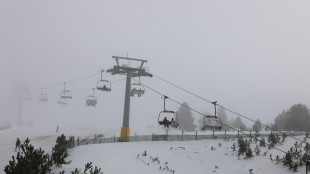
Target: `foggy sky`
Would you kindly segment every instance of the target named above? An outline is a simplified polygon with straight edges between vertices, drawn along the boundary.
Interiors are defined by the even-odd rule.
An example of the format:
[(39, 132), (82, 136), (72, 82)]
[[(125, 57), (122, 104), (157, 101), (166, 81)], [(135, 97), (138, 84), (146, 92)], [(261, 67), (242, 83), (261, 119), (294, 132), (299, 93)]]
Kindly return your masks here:
[[(124, 101), (125, 81), (113, 84), (111, 94), (95, 91), (99, 101), (96, 109), (85, 107), (85, 98), (91, 91), (73, 93), (73, 100), (66, 106), (60, 106), (55, 103), (63, 86), (47, 89), (50, 98), (48, 103), (43, 105), (37, 101), (41, 86), (48, 86), (72, 80), (111, 68), (115, 63), (111, 56), (126, 56), (148, 60), (146, 65), (152, 73), (203, 97), (211, 101), (216, 101), (223, 106), (255, 119), (260, 118), (263, 123), (272, 121), (282, 111), (297, 103), (310, 104), (309, 82), (310, 48), (310, 2), (305, 0), (296, 1), (284, 0), (266, 1), (256, 0), (252, 1), (240, 0), (231, 1), (227, 0), (167, 1), (146, 1), (138, 0), (130, 1), (69, 0), (65, 1), (55, 0), (51, 1), (33, 0), (0, 0), (0, 77), (1, 81), (0, 104), (2, 120), (16, 120), (17, 99), (14, 90), (16, 84), (22, 84), (36, 90), (31, 91), (36, 99), (30, 102), (24, 102), (23, 111), (25, 118), (40, 120), (52, 119), (57, 124), (58, 120), (64, 118), (76, 119), (72, 124), (85, 123), (115, 127), (121, 127)], [(130, 125), (134, 127), (156, 125), (158, 114), (163, 108), (162, 100), (158, 94), (146, 89), (145, 95), (140, 98), (132, 98)], [(202, 112), (213, 113), (213, 106), (164, 83), (154, 78), (141, 78), (142, 82), (180, 102), (187, 101), (190, 106)], [(95, 87), (100, 75), (68, 85), (71, 90), (76, 90)], [(118, 75), (105, 75), (111, 82), (125, 77)], [(167, 103), (171, 110), (177, 110), (179, 106), (173, 103)], [(228, 113), (229, 118), (235, 115)], [(193, 113), (197, 119), (198, 114)]]

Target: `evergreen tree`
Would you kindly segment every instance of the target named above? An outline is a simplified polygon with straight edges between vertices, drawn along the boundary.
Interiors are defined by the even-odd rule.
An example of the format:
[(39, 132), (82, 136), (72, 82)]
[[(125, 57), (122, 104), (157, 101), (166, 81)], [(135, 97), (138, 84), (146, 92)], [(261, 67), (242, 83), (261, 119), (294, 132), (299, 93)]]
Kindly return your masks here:
[(310, 155), (310, 143), (309, 145), (308, 141), (304, 147), (304, 150), (306, 154)]
[(253, 130), (256, 131), (261, 131), (262, 129), (262, 125), (260, 120), (258, 118), (252, 127)]
[(238, 148), (239, 146), (238, 152), (238, 156), (245, 154), (247, 152), (248, 144), (247, 146), (247, 141), (245, 140), (241, 137), (238, 139)]
[(245, 156), (246, 154), (246, 158), (252, 158), (253, 157), (253, 153), (250, 147), (251, 146), (248, 146), (246, 152)]
[(179, 129), (187, 131), (194, 131), (196, 127), (194, 123), (194, 119), (195, 120), (191, 111), (189, 108), (189, 107), (188, 103), (185, 102), (184, 101), (177, 112), (178, 120), (179, 125), (178, 128)]
[(309, 110), (305, 105), (301, 104), (294, 104), (289, 110), (285, 111), (283, 111), (275, 118), (274, 123), (274, 127), (272, 127), (276, 130), (293, 131), (309, 131), (310, 129), (309, 125), (310, 123), (310, 115)]
[(260, 135), (259, 131), (256, 131), (254, 139), (254, 142), (257, 143), (258, 139), (258, 138)]
[(234, 152), (236, 149), (235, 143), (234, 142), (231, 148)]
[(33, 148), (35, 147), (30, 144), (30, 140), (27, 138), (21, 146), (22, 152), (22, 153), (18, 152), (17, 157), (12, 156), (12, 161), (9, 161), (9, 165), (6, 166), (4, 170), (6, 174), (33, 174), (31, 173), (40, 174), (46, 174), (50, 172), (51, 170), (51, 166), (49, 162), (49, 155), (44, 153), (44, 152), (41, 148), (39, 149), (35, 149)]
[(247, 128), (243, 122), (242, 121), (240, 117), (238, 117), (234, 120), (233, 127), (236, 128), (237, 128), (241, 130), (242, 131), (248, 130), (247, 129)]
[(286, 137), (287, 139), (287, 134), (284, 132), (282, 135), (282, 142), (285, 142)]
[(278, 140), (274, 133), (272, 131), (268, 138), (268, 144), (269, 142), (268, 147), (270, 149), (272, 148), (277, 144)]
[(204, 128), (205, 122), (205, 116), (207, 115), (211, 115), (207, 112), (204, 112), (202, 116), (201, 114), (200, 117), (198, 119), (198, 129), (201, 130), (202, 130), (203, 126)]
[(288, 151), (285, 155), (282, 160), (283, 164), (283, 165), (288, 167), (292, 166), (293, 162), (293, 157), (290, 151)]
[(259, 155), (261, 151), (260, 150), (257, 144), (256, 147), (254, 151), (256, 154), (257, 155)]
[(224, 131), (228, 131), (231, 129), (225, 125), (228, 125), (228, 120), (226, 112), (223, 108), (222, 106), (218, 106), (217, 109), (218, 107), (217, 111), (217, 115), (221, 120), (221, 121), (223, 124), (222, 130)]
[(265, 138), (263, 137), (262, 137), (259, 142), (259, 146), (264, 147), (266, 146)]
[(57, 137), (56, 143), (53, 149), (53, 151), (52, 158), (54, 163), (57, 167), (61, 167), (62, 165), (66, 165), (71, 163), (71, 161), (65, 161), (65, 160), (69, 155), (67, 151), (68, 149), (69, 142), (70, 141), (66, 140), (66, 136), (62, 135)]

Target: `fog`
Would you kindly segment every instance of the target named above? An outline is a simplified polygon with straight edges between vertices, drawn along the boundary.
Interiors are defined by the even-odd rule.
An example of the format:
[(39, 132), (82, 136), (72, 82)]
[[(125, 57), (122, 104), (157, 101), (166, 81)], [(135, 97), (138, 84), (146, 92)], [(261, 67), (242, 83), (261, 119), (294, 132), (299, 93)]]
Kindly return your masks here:
[[(309, 106), (310, 100), (309, 86), (310, 66), (310, 20), (310, 2), (305, 0), (295, 1), (284, 0), (266, 1), (256, 0), (252, 1), (240, 0), (232, 1), (226, 0), (214, 1), (210, 0), (184, 1), (127, 1), (69, 0), (65, 1), (19, 0), (0, 0), (0, 121), (16, 123), (18, 114), (19, 94), (15, 86), (23, 86), (31, 89), (33, 100), (22, 101), (22, 124), (43, 125), (54, 130), (57, 124), (61, 127), (72, 126), (92, 127), (99, 130), (106, 128), (119, 130), (122, 125), (125, 89), (125, 80), (112, 84), (112, 92), (94, 91), (99, 103), (96, 108), (85, 107), (85, 98), (93, 92), (91, 90), (76, 92), (82, 89), (90, 89), (96, 86), (101, 74), (68, 84), (66, 88), (73, 91), (73, 99), (63, 106), (56, 103), (63, 88), (60, 84), (98, 73), (102, 69), (106, 70), (116, 65), (112, 56), (130, 57), (149, 60), (144, 66), (149, 67), (149, 72), (200, 96), (210, 101), (216, 101), (223, 106), (253, 119), (259, 118), (263, 123), (270, 122), (282, 111), (297, 103), (301, 103)], [(147, 88), (144, 96), (131, 98), (130, 119), (130, 126), (133, 132), (142, 130), (147, 127), (157, 126), (158, 113), (163, 109), (163, 100), (160, 95)], [(199, 111), (213, 113), (213, 106), (156, 78), (142, 77), (141, 82), (179, 102), (187, 102), (189, 106)], [(47, 103), (39, 103), (38, 98), (41, 86), (50, 88), (45, 89), (50, 99)], [(104, 78), (113, 82), (125, 78), (121, 75), (104, 74)], [(177, 110), (180, 106), (167, 100), (167, 109)], [(229, 118), (236, 116), (227, 112)], [(194, 113), (195, 119), (200, 116)]]

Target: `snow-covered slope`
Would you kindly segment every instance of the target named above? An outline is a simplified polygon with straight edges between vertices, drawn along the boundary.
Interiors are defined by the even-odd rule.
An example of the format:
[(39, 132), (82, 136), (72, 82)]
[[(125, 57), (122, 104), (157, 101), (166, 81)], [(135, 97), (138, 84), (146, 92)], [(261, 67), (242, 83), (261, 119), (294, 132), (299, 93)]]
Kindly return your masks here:
[[(63, 167), (62, 169), (58, 168), (53, 168), (53, 173), (64, 169), (68, 173), (76, 168), (83, 169), (86, 162), (92, 162), (94, 166), (100, 167), (104, 174), (115, 174), (130, 173), (141, 174), (149, 173), (156, 174), (173, 173), (178, 174), (201, 173), (242, 174), (248, 174), (250, 169), (253, 169), (253, 173), (258, 174), (269, 174), (276, 173), (282, 174), (294, 173), (283, 167), (281, 163), (277, 164), (270, 162), (269, 157), (270, 152), (274, 158), (277, 154), (282, 157), (284, 154), (274, 149), (268, 151), (268, 156), (259, 155), (251, 159), (238, 158), (235, 152), (230, 148), (237, 140), (224, 141), (226, 140), (197, 140), (195, 141), (179, 141), (169, 142), (165, 141), (149, 142), (139, 142), (117, 143), (98, 144), (81, 146), (70, 149), (70, 155), (67, 160), (72, 160), (71, 164)], [(47, 131), (39, 130), (32, 126), (26, 126), (0, 132), (0, 166), (1, 168), (0, 173), (3, 173), (4, 166), (7, 165), (12, 155), (15, 155), (14, 148), (16, 137), (23, 132), (23, 135), (30, 135), (31, 143), (37, 148), (41, 147), (48, 152), (55, 143), (55, 139), (60, 134), (51, 134)], [(287, 151), (296, 141), (291, 138), (287, 138), (286, 143), (277, 147)], [(297, 174), (305, 173), (305, 167), (299, 169)], [(262, 153), (269, 149), (266, 147), (261, 149)], [(251, 144), (253, 150), (256, 144)], [(18, 137), (23, 140), (27, 137)], [(142, 155), (146, 150), (146, 156)]]

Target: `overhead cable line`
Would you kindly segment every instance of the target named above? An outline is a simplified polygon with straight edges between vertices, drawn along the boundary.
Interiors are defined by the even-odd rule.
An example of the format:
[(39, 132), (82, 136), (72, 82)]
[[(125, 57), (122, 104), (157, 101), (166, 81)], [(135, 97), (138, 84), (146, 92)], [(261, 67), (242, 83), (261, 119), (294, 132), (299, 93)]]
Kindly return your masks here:
[[(75, 82), (83, 80), (94, 76), (101, 73), (101, 71), (90, 75), (85, 76), (74, 80), (68, 81), (67, 80), (66, 84), (76, 83)], [(61, 86), (65, 83), (58, 83), (56, 84), (47, 86), (38, 88), (31, 88), (34, 90), (43, 89), (41, 88), (45, 89), (52, 88), (60, 86)]]
[[(208, 116), (199, 111), (190, 107), (179, 102), (169, 97), (154, 89), (149, 86), (148, 86), (143, 83), (140, 83), (144, 86), (154, 92), (164, 97), (165, 97), (173, 102), (190, 110), (203, 116)], [(237, 129), (227, 124), (221, 123), (224, 125), (230, 128), (235, 131), (237, 131), (242, 134), (247, 136), (251, 136), (243, 131)], [(273, 148), (275, 149), (282, 152), (286, 154), (287, 153), (283, 150), (276, 147)], [(219, 122), (218, 120), (214, 119), (213, 119), (214, 121)], [(135, 78), (134, 80), (136, 81)]]
[(96, 75), (102, 73), (100, 72), (102, 71), (98, 72), (94, 74), (89, 75), (78, 79), (66, 82), (68, 84), (73, 83), (78, 81), (83, 80), (87, 78), (89, 78)]
[[(212, 102), (200, 96), (185, 89), (168, 81), (153, 74), (153, 76), (179, 89), (196, 97), (202, 100), (212, 104)], [(279, 131), (273, 129), (267, 125), (265, 125), (250, 118), (245, 116), (246, 115), (243, 115), (232, 110), (224, 107), (220, 105), (218, 107), (223, 109), (229, 112), (244, 118), (253, 122), (262, 125), (260, 126), (264, 126), (268, 128), (273, 131), (280, 133), (283, 133)], [(292, 136), (288, 135), (288, 137), (292, 138), (301, 142), (307, 143), (304, 141), (299, 139)]]
[[(70, 92), (77, 92), (90, 91), (94, 89), (92, 88), (86, 88), (82, 89), (73, 90)], [(127, 78), (123, 78), (115, 81), (112, 81), (111, 84), (117, 83), (122, 81), (126, 79)], [(49, 94), (58, 94), (59, 92), (60, 91), (56, 91), (52, 92), (49, 92)]]

